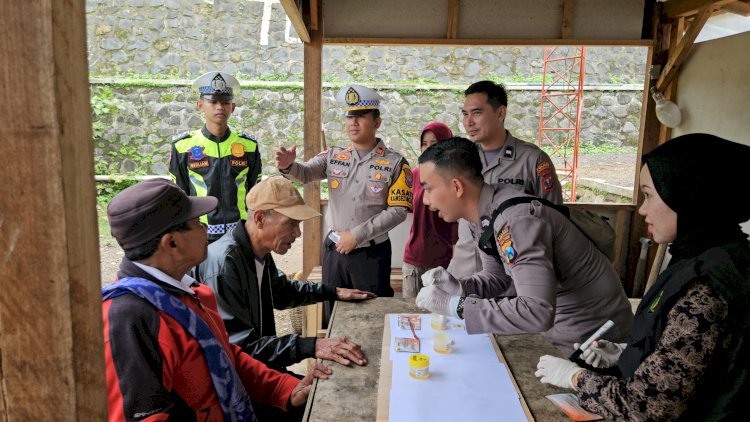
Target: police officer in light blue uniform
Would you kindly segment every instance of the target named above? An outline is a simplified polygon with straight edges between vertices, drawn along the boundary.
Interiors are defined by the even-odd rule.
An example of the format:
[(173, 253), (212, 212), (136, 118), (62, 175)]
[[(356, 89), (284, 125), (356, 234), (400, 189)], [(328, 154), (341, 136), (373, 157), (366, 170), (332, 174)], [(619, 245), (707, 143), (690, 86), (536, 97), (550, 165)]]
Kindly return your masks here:
[(236, 107), (233, 97), (240, 87), (239, 82), (230, 74), (218, 71), (211, 71), (194, 80), (193, 87), (200, 95), (195, 107), (205, 116), (205, 125), (200, 129), (178, 135), (173, 138), (169, 168), (171, 179), (191, 196), (213, 196), (219, 199), (218, 207), (207, 215), (201, 216), (201, 221), (208, 225), (208, 238), (211, 243), (233, 229), (239, 220), (247, 218), (245, 196), (258, 180), (261, 170), (261, 160), (257, 140), (250, 136), (231, 131), (228, 125), (228, 121)]
[(388, 234), (391, 229), (405, 220), (412, 201), (412, 176), (409, 164), (401, 154), (387, 147), (382, 139), (376, 137), (376, 132), (382, 121), (379, 108), (382, 97), (369, 88), (359, 85), (347, 85), (340, 90), (336, 97), (346, 113), (346, 131), (351, 142), (348, 146), (334, 147), (303, 163), (295, 163), (296, 147), (292, 146), (289, 150), (282, 148), (276, 153), (276, 164), (282, 174), (304, 183), (316, 180), (328, 179), (329, 201), (327, 220), (332, 228), (324, 243), (323, 282), (332, 287), (345, 287), (371, 291), (380, 296), (393, 296), (394, 292), (390, 285), (391, 257), (391, 245)]

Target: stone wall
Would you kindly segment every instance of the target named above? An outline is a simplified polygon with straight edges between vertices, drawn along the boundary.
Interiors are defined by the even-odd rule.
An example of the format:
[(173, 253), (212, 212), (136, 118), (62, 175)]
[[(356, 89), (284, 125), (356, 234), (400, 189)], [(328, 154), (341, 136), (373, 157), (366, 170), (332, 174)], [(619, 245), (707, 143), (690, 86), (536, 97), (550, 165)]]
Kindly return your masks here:
[[(206, 71), (220, 69), (237, 75), (244, 87), (236, 100), (238, 107), (230, 123), (234, 129), (255, 135), (261, 143), (265, 163), (271, 164), (277, 145), (302, 144), (302, 110), (303, 48), (277, 0), (87, 0), (86, 6), (90, 77), (94, 104), (106, 105), (105, 109), (94, 107), (96, 174), (166, 174), (170, 136), (203, 124), (194, 106), (196, 97), (189, 87), (190, 81)], [(329, 145), (345, 143), (342, 113), (336, 107), (332, 95), (344, 83), (362, 83), (376, 88), (386, 99), (380, 136), (415, 162), (418, 130), (429, 120), (443, 120), (458, 134), (464, 133), (460, 120), (463, 89), (475, 80), (490, 79), (508, 84), (510, 101), (506, 126), (521, 139), (534, 140), (538, 137), (540, 96), (538, 84), (541, 80), (544, 49), (539, 47), (411, 47), (324, 46), (323, 57), (323, 125)], [(583, 144), (633, 145), (637, 144), (646, 48), (588, 47), (587, 51), (586, 80), (581, 140)]]
[[(200, 127), (203, 121), (195, 106), (195, 96), (188, 86), (157, 87), (115, 86), (94, 84), (91, 91), (96, 95), (104, 90), (111, 90), (120, 108), (117, 112), (99, 117), (95, 123), (101, 127), (101, 135), (95, 140), (96, 174), (166, 174), (169, 155), (169, 139), (178, 133)], [(404, 153), (412, 164), (416, 161), (420, 128), (433, 119), (445, 122), (457, 135), (465, 135), (460, 110), (464, 98), (460, 88), (434, 88), (422, 90), (389, 87), (377, 88), (386, 100), (382, 107), (383, 123), (378, 133), (390, 146)], [(272, 167), (273, 154), (279, 145), (289, 146), (293, 144), (300, 146), (298, 156), (302, 157), (303, 134), (302, 89), (293, 85), (269, 88), (253, 87), (244, 88), (236, 98), (237, 108), (229, 123), (233, 129), (253, 135), (260, 142), (264, 163)], [(593, 90), (584, 92), (584, 109), (582, 120), (581, 144), (635, 146), (638, 140), (639, 115), (641, 107), (641, 91), (611, 91)], [(538, 138), (540, 94), (538, 90), (520, 89), (510, 86), (506, 127), (519, 138), (534, 141)], [(323, 126), (328, 146), (347, 143), (342, 110), (335, 104), (334, 95), (338, 87), (325, 87), (323, 93)], [(270, 173), (274, 168), (265, 168)]]
[[(192, 79), (207, 71), (220, 69), (234, 74), (243, 80), (268, 80), (303, 81), (303, 48), (278, 0), (87, 0), (86, 7), (90, 73), (94, 76), (139, 75)], [(325, 46), (323, 71), (326, 81), (361, 82), (431, 81), (447, 84), (466, 85), (478, 79), (494, 79), (510, 82), (540, 80), (543, 63), (543, 47), (404, 47)], [(586, 80), (587, 84), (631, 83), (642, 84), (647, 52), (646, 47), (587, 47)]]

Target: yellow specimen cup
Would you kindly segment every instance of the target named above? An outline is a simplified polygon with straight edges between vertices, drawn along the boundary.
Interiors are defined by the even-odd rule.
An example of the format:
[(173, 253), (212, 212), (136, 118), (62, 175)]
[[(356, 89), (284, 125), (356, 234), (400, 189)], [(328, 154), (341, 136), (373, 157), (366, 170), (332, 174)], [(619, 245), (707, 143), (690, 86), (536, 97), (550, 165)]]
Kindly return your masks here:
[(414, 354), (409, 356), (409, 364), (410, 376), (416, 379), (425, 379), (429, 378), (429, 356), (422, 354)]

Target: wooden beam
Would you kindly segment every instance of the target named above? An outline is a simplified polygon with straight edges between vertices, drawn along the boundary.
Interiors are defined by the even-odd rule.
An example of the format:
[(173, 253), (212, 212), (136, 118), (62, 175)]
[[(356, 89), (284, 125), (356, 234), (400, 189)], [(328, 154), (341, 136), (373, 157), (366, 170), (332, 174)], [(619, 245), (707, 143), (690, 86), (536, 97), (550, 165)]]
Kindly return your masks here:
[(686, 33), (682, 37), (674, 48), (670, 48), (669, 55), (669, 59), (662, 71), (656, 85), (657, 90), (662, 91), (669, 84), (676, 74), (683, 62), (687, 57), (696, 39), (706, 22), (713, 12), (713, 6), (704, 6), (697, 15), (695, 19), (690, 23)]
[(572, 38), (573, 20), (574, 0), (562, 0), (562, 10), (561, 33), (561, 39), (567, 39)]
[(446, 38), (450, 39), (454, 39), (458, 37), (458, 28), (459, 6), (459, 0), (449, 0), (448, 8), (448, 12), (447, 33)]
[[(304, 44), (304, 159), (308, 160), (320, 153), (322, 125), (321, 105), (322, 101), (322, 30), (312, 31), (310, 40)], [(322, 240), (321, 236), (322, 226), (322, 216), (303, 222), (303, 273), (307, 276), (313, 268), (320, 265), (320, 255)], [(314, 209), (320, 210), (320, 181), (304, 184), (304, 198), (306, 203)]]
[(0, 208), (0, 279), (6, 287), (0, 299), (0, 420), (106, 420), (107, 414), (101, 309), (100, 278), (91, 121), (86, 39), (85, 0), (40, 0), (31, 2), (7, 2), (0, 17), (0, 53), (5, 57), (22, 58), (23, 66), (11, 60), (0, 62), (0, 88), (6, 103), (0, 116), (0, 135), (4, 149), (13, 155), (1, 169), (2, 181)]
[(742, 16), (750, 16), (750, 3), (743, 1), (735, 1), (735, 2), (728, 4), (724, 6), (720, 9), (722, 12), (726, 12), (736, 14)]
[(319, 22), (320, 21), (318, 11), (319, 13), (318, 4), (318, 0), (309, 0), (309, 5), (310, 31), (317, 31), (320, 29)]
[(378, 45), (382, 46), (397, 45), (403, 46), (414, 45), (466, 46), (539, 46), (549, 45), (568, 46), (578, 46), (582, 45), (593, 46), (643, 46), (647, 47), (651, 45), (651, 40), (645, 39), (550, 39), (473, 39), (421, 38), (380, 38), (358, 37), (327, 37), (323, 39), (323, 44), (360, 45)]
[(298, 5), (296, 0), (279, 0), (297, 33), (301, 40), (305, 43), (310, 43), (310, 35), (304, 21), (300, 5)]
[(736, 0), (672, 0), (664, 3), (664, 13), (668, 18), (673, 19), (678, 17), (682, 17), (694, 15), (700, 12), (701, 9), (705, 7), (716, 9), (722, 6), (735, 2)]
[[(648, 91), (652, 85), (651, 72), (647, 72), (644, 76), (644, 87), (642, 93), (642, 103), (636, 169), (634, 180), (634, 187), (632, 203), (636, 210), (642, 203), (639, 180), (640, 170), (643, 153), (650, 151), (658, 145), (659, 133), (661, 125), (655, 114), (655, 104)], [(625, 290), (631, 295), (632, 285), (635, 275), (640, 252), (640, 244), (639, 239), (647, 234), (645, 221), (639, 213), (633, 212), (631, 216), (629, 238), (626, 252), (627, 256), (625, 263)], [(647, 57), (646, 70), (657, 64), (668, 46), (663, 44), (663, 38), (670, 35), (663, 31), (664, 24), (663, 17), (657, 7), (652, 10), (650, 34), (652, 45), (649, 49)]]

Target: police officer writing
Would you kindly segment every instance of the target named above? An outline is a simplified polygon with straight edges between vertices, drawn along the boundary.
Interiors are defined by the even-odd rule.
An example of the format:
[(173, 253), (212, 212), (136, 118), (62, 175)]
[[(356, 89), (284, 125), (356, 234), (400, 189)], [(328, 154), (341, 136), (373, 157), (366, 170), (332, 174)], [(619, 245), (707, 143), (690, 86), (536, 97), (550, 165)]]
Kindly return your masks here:
[(205, 125), (200, 129), (175, 136), (172, 141), (169, 169), (172, 180), (190, 196), (215, 196), (219, 201), (218, 207), (207, 215), (200, 218), (208, 226), (208, 242), (213, 242), (236, 226), (239, 221), (248, 218), (244, 200), (247, 193), (258, 180), (261, 170), (261, 160), (257, 141), (249, 135), (232, 132), (227, 123), (236, 106), (233, 100), (234, 95), (240, 87), (239, 82), (232, 76), (224, 72), (211, 71), (194, 80), (193, 87), (200, 95), (195, 107), (205, 116)]
[[(503, 85), (488, 81), (480, 81), (470, 85), (465, 91), (465, 100), (462, 110), (464, 127), (470, 140), (476, 144), (480, 152), (481, 174), (487, 184), (502, 184), (528, 194), (544, 198), (555, 204), (562, 204), (562, 191), (555, 169), (548, 155), (535, 145), (516, 138), (504, 127), (508, 102), (507, 94)], [(459, 220), (459, 237), (448, 270), (453, 276), (460, 278), (468, 277), (482, 269), (480, 256), (476, 248), (476, 240), (470, 230), (470, 224), (463, 220)]]
[[(276, 165), (284, 175), (304, 183), (327, 178), (329, 191), (329, 204), (327, 217), (331, 230), (325, 241), (322, 282), (331, 287), (345, 287), (371, 291), (380, 296), (393, 296), (394, 292), (390, 286), (391, 256), (391, 245), (388, 235), (389, 230), (405, 220), (412, 201), (412, 176), (410, 166), (402, 155), (386, 146), (382, 139), (375, 137), (381, 122), (379, 106), (382, 97), (370, 89), (359, 85), (347, 85), (340, 90), (336, 98), (346, 112), (346, 130), (351, 143), (345, 147), (334, 147), (323, 152), (305, 163), (295, 163), (296, 147), (282, 148), (275, 154)], [(327, 310), (329, 315), (333, 302), (329, 302)]]
[[(490, 244), (495, 246), (493, 257), (481, 251), (483, 270), (459, 282), (444, 270), (427, 273), (423, 279), (424, 288), (417, 294), (416, 305), (436, 313), (464, 318), (468, 333), (539, 333), (564, 353), (571, 353), (573, 343), (580, 342), (595, 332), (603, 322), (611, 319), (616, 324), (605, 337), (614, 341), (623, 341), (632, 321), (631, 308), (614, 268), (603, 253), (562, 213), (537, 201), (516, 204), (506, 208), (492, 223), (490, 217), (498, 206), (508, 199), (530, 196), (501, 184), (493, 185), (485, 183), (480, 174), (480, 152), (468, 139), (452, 138), (429, 147), (419, 158), (421, 183), (424, 189), (423, 203), (438, 210), (445, 221), (467, 220), (477, 234), (485, 226), (491, 231)], [(517, 297), (499, 297), (511, 283), (515, 285)]]

